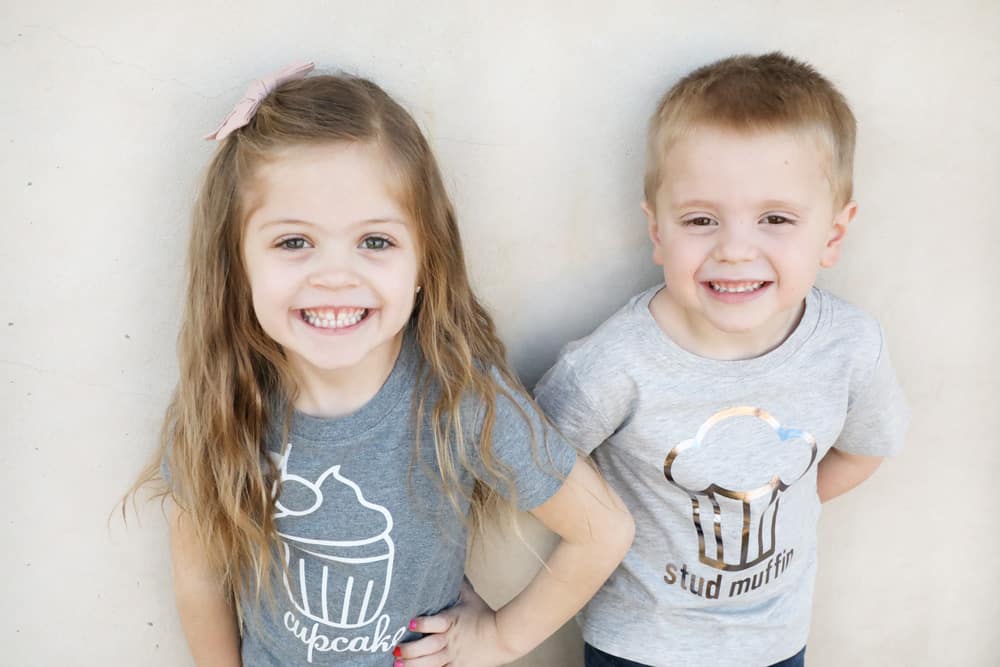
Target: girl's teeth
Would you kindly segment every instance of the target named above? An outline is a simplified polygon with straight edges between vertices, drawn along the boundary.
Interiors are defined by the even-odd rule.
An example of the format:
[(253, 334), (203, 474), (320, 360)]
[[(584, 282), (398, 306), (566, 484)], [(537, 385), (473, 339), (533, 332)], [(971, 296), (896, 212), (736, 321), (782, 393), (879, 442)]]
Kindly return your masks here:
[(713, 290), (720, 293), (741, 293), (750, 292), (758, 289), (765, 284), (762, 280), (757, 282), (730, 283), (724, 284), (710, 282), (710, 285)]
[(303, 319), (313, 326), (320, 328), (336, 329), (355, 325), (367, 315), (368, 310), (361, 308), (342, 308), (340, 309), (305, 309), (301, 311)]

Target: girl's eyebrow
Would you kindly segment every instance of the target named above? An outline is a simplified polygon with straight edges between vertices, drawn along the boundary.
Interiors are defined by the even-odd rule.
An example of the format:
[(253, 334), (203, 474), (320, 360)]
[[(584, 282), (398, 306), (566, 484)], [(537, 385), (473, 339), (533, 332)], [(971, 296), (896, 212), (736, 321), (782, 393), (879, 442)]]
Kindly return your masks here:
[[(302, 225), (310, 227), (316, 227), (321, 225), (312, 221), (295, 218), (278, 218), (265, 221), (257, 225), (257, 228), (261, 230), (274, 226), (283, 225)], [(389, 224), (407, 226), (406, 220), (390, 217), (377, 217), (359, 220), (351, 224), (358, 225)]]
[(277, 219), (272, 219), (261, 222), (256, 226), (260, 229), (264, 229), (273, 226), (288, 224), (291, 225), (298, 225), (315, 226), (315, 224), (310, 221), (292, 218), (275, 218)]
[(372, 218), (359, 221), (360, 224), (379, 224), (383, 223), (388, 224), (396, 224), (406, 226), (407, 222), (402, 219), (390, 217), (382, 217), (378, 218)]

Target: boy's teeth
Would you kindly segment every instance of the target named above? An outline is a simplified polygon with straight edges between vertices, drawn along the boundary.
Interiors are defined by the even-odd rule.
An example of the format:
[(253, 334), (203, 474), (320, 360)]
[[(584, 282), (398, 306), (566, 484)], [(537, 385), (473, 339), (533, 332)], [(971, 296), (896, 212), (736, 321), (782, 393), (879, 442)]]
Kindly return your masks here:
[(723, 283), (710, 282), (710, 285), (714, 291), (722, 293), (741, 293), (753, 291), (764, 285), (764, 281), (759, 281), (755, 282)]
[(321, 308), (317, 309), (302, 309), (302, 318), (314, 327), (335, 329), (354, 325), (366, 316), (368, 310), (363, 308)]

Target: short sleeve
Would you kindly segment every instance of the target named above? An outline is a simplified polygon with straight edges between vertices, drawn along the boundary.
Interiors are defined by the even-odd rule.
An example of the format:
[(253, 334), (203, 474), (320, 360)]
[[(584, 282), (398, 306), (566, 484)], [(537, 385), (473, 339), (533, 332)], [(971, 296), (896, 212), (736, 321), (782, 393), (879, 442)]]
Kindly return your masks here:
[[(507, 388), (508, 397), (498, 392), (492, 434), (492, 452), (499, 466), (493, 466), (511, 477), (506, 482), (501, 474), (490, 472), (476, 446), (469, 449), (476, 452), (472, 461), (473, 471), (479, 479), (506, 497), (510, 496), (512, 481), (517, 507), (522, 510), (529, 510), (542, 504), (557, 492), (573, 467), (577, 457), (576, 451), (542, 416), (538, 408), (521, 392)], [(477, 430), (477, 439), (481, 424), (480, 418)], [(495, 373), (502, 386), (506, 387)]]
[(871, 456), (893, 456), (901, 450), (909, 420), (909, 411), (902, 389), (899, 384), (892, 366), (883, 334), (878, 358), (868, 384), (850, 398), (844, 426), (833, 447), (849, 453)]
[(615, 430), (604, 417), (596, 402), (584, 388), (577, 373), (569, 360), (563, 355), (538, 383), (535, 388), (535, 397), (542, 410), (566, 439), (583, 453), (588, 455), (599, 445), (612, 435)]
[(168, 442), (166, 446), (161, 451), (159, 463), (159, 476), (166, 489), (172, 494), (176, 492), (175, 483), (173, 453), (174, 447), (173, 442)]
[(160, 477), (168, 487), (172, 488), (172, 478), (171, 471), (167, 455), (165, 454), (160, 458), (159, 469), (159, 473)]
[(159, 464), (159, 477), (164, 489), (174, 501), (180, 502), (180, 492), (172, 467), (173, 461), (171, 455), (172, 447), (168, 446), (161, 456)]

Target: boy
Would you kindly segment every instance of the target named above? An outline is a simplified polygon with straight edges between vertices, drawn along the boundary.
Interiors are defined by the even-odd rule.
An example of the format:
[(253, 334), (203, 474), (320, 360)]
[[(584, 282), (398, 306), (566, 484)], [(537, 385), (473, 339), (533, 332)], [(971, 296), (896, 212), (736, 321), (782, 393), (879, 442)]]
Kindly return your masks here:
[(751, 666), (803, 664), (815, 570), (815, 542), (820, 503), (849, 490), (872, 474), (881, 460), (901, 447), (907, 411), (877, 323), (858, 309), (813, 286), (819, 268), (833, 266), (857, 206), (851, 198), (855, 119), (841, 94), (811, 67), (779, 54), (731, 57), (692, 72), (665, 95), (651, 121), (644, 207), (656, 263), (663, 266), (664, 284), (636, 296), (587, 338), (569, 345), (535, 390), (539, 403), (568, 439), (590, 452), (610, 484), (626, 501), (636, 521), (635, 543), (623, 562), (581, 614), (588, 665)]

